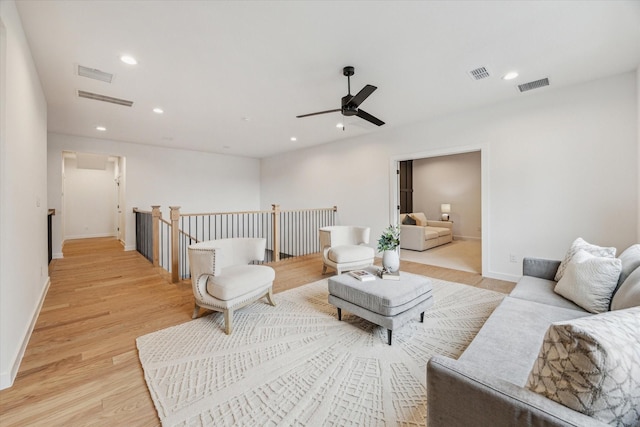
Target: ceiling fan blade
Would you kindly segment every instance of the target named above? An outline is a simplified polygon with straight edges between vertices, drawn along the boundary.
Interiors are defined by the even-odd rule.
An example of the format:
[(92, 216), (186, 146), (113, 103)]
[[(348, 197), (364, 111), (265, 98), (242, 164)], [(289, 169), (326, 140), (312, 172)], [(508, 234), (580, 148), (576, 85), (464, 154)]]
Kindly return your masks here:
[(355, 105), (353, 106), (357, 107), (368, 97), (377, 89), (377, 87), (372, 85), (366, 85), (363, 89), (354, 96), (353, 97), (349, 102), (350, 105)]
[(298, 118), (302, 118), (311, 116), (324, 114), (328, 113), (339, 112), (342, 110), (340, 109), (331, 109), (333, 110), (329, 110), (318, 112), (307, 114), (295, 116)]
[(370, 122), (378, 126), (382, 126), (386, 123), (368, 113), (360, 109), (359, 109), (356, 115), (361, 118)]

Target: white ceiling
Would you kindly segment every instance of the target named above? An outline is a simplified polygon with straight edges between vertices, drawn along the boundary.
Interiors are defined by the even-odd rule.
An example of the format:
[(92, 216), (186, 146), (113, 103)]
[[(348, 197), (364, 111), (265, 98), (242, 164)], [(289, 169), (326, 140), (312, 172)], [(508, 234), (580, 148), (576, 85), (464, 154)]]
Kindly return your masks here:
[[(17, 5), (48, 102), (48, 128), (53, 132), (259, 158), (367, 133), (378, 132), (452, 112), (525, 96), (636, 69), (640, 62), (640, 1), (272, 1), (17, 1)], [(336, 113), (297, 120), (296, 115), (340, 107), (340, 98), (347, 93), (347, 79), (341, 75), (343, 65), (356, 66), (351, 81), (353, 95), (367, 83), (379, 87), (360, 107), (387, 123), (379, 128), (356, 117), (346, 118)], [(132, 108), (77, 98), (77, 89), (135, 101)], [(111, 85), (76, 75), (77, 64), (116, 74)], [(514, 86), (549, 76), (551, 86), (526, 93), (519, 93)], [(466, 72), (481, 66), (487, 67), (492, 77), (473, 81)], [(140, 63), (128, 67), (118, 59), (123, 54), (134, 55)], [(521, 74), (516, 80), (504, 81), (500, 77), (513, 69)], [(153, 107), (164, 108), (164, 115), (153, 114)], [(334, 127), (345, 118), (346, 131)], [(97, 125), (108, 127), (105, 133), (94, 130)]]

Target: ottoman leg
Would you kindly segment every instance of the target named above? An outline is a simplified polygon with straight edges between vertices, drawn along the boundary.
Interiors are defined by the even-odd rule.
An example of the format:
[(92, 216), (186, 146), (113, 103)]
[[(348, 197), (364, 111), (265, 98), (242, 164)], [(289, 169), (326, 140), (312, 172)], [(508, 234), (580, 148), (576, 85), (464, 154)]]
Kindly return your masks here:
[(392, 343), (392, 330), (388, 329), (387, 328), (388, 341), (388, 345), (391, 345)]
[(423, 323), (424, 321), (424, 313), (423, 311), (420, 315), (420, 322)]
[(341, 309), (342, 308), (337, 308), (338, 318), (339, 321), (341, 321), (342, 314)]

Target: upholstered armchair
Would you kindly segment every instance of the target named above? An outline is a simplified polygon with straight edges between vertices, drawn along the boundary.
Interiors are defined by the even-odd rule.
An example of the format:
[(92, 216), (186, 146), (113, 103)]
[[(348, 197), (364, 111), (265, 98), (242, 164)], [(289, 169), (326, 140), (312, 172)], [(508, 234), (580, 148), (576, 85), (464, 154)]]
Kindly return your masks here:
[(325, 274), (328, 267), (336, 270), (338, 275), (345, 271), (360, 269), (373, 264), (375, 253), (374, 249), (366, 245), (369, 243), (370, 227), (346, 226), (330, 226), (319, 229), (319, 236), (323, 259), (323, 267), (322, 274)]
[(195, 306), (192, 318), (197, 318), (200, 307), (224, 313), (225, 327), (226, 334), (231, 334), (233, 326), (233, 311), (266, 296), (270, 305), (275, 306), (272, 294), (272, 285), (276, 274), (270, 266), (248, 264), (255, 260), (260, 261), (264, 260), (266, 240), (261, 238), (232, 238), (207, 241), (189, 246), (188, 251), (192, 284), (195, 301)]

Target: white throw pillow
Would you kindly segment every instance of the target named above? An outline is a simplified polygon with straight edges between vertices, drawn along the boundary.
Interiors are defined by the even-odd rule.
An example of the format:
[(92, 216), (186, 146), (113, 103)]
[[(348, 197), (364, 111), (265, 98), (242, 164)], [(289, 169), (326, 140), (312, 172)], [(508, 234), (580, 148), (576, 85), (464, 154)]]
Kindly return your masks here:
[(600, 313), (608, 311), (612, 296), (617, 284), (621, 269), (621, 261), (616, 258), (597, 257), (581, 249), (573, 257), (566, 269), (563, 276), (554, 288), (555, 292), (572, 301), (587, 311), (594, 313)]
[(622, 310), (552, 324), (547, 331), (537, 359), (534, 363), (526, 385), (531, 390), (572, 409), (612, 425), (621, 426), (640, 426), (640, 307)]
[(576, 253), (581, 250), (584, 250), (593, 255), (603, 257), (615, 257), (616, 253), (616, 247), (602, 247), (590, 244), (581, 238), (577, 238), (572, 244), (570, 248), (567, 252), (558, 269), (555, 276), (555, 281), (560, 281), (568, 264)]

